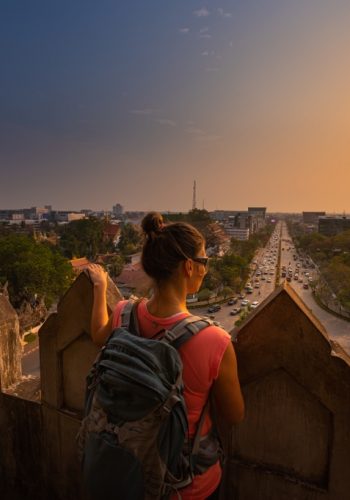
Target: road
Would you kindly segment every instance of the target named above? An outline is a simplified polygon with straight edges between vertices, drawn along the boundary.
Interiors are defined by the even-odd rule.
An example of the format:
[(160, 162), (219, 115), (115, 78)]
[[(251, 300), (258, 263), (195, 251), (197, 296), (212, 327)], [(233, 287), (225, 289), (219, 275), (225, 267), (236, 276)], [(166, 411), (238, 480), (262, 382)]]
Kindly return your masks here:
[[(290, 284), (306, 305), (325, 328), (330, 338), (338, 342), (349, 355), (350, 353), (350, 322), (337, 317), (318, 306), (313, 297), (311, 288), (303, 289), (304, 282), (309, 282), (309, 277), (304, 274), (309, 273), (314, 280), (317, 278), (315, 270), (302, 268), (300, 260), (294, 260), (293, 256), (296, 252), (287, 229), (286, 222), (279, 222), (273, 234), (265, 248), (259, 250), (256, 255), (249, 280), (253, 286), (256, 279), (259, 279), (259, 289), (254, 288), (253, 294), (245, 296), (252, 302), (257, 301), (262, 302), (274, 290), (275, 286), (276, 272), (278, 264), (278, 253), (280, 241), (281, 245), (280, 275), (281, 277), (282, 266), (292, 267), (292, 277)], [(215, 320), (219, 322), (227, 331), (231, 331), (240, 315), (231, 316), (230, 311), (236, 306), (229, 306), (225, 304), (222, 306), (221, 310), (215, 313)], [(208, 314), (207, 308), (199, 308), (191, 311), (195, 314), (199, 314), (203, 315)], [(303, 278), (301, 283), (293, 278), (297, 268), (298, 263), (300, 268), (299, 274), (299, 278)], [(280, 278), (281, 284), (285, 278)], [(271, 278), (271, 284), (267, 281)], [(237, 301), (239, 306), (241, 301)], [(259, 270), (261, 274), (258, 277)]]
[(37, 337), (36, 340), (25, 345), (24, 348), (22, 358), (22, 375), (25, 376), (32, 375), (30, 376), (40, 377), (40, 369), (39, 346), (39, 342)]
[(318, 306), (313, 297), (311, 289), (304, 289), (303, 285), (307, 280), (304, 273), (307, 272), (311, 275), (314, 280), (317, 279), (316, 271), (308, 268), (306, 269), (301, 267), (301, 263), (299, 258), (295, 261), (292, 254), (296, 254), (293, 244), (287, 243), (287, 241), (291, 241), (286, 225), (283, 221), (282, 226), (282, 248), (284, 248), (281, 253), (281, 266), (285, 265), (288, 269), (289, 263), (290, 263), (294, 275), (298, 263), (300, 265), (301, 271), (299, 274), (303, 280), (302, 284), (294, 279), (289, 283), (300, 297), (322, 324), (325, 328), (330, 338), (336, 341), (350, 354), (350, 322), (337, 317)]
[[(251, 303), (255, 301), (260, 303), (272, 293), (275, 287), (276, 272), (278, 261), (279, 241), (282, 223), (278, 222), (271, 237), (265, 247), (258, 250), (252, 262), (250, 276), (248, 282), (253, 286), (253, 293), (249, 294), (243, 292)], [(236, 322), (239, 318), (239, 314), (233, 316), (229, 315), (231, 311), (238, 306), (241, 306), (241, 299), (235, 306), (230, 306), (223, 304), (221, 310), (215, 313), (215, 320), (218, 321), (225, 330), (230, 331), (234, 328)], [(202, 315), (208, 314), (208, 307), (191, 309), (191, 313)]]

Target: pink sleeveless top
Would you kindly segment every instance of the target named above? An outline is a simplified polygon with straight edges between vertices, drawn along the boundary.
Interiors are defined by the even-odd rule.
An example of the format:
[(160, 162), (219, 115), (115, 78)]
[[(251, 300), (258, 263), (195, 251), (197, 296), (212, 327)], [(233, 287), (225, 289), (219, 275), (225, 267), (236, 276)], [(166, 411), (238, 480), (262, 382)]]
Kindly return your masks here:
[[(231, 340), (230, 335), (221, 328), (214, 326), (208, 326), (180, 347), (179, 351), (183, 364), (184, 396), (188, 410), (189, 432), (191, 438), (195, 435), (196, 425), (200, 417), (203, 408), (208, 398), (210, 389), (213, 383), (218, 376), (220, 364), (224, 353)], [(221, 469), (219, 461), (202, 475), (196, 475), (192, 483), (185, 488), (179, 491), (182, 500), (203, 500), (211, 494), (217, 487), (221, 479)], [(158, 318), (149, 313), (147, 307), (147, 300), (143, 299), (139, 304), (137, 310), (140, 330), (143, 336), (149, 338), (164, 329), (169, 328), (178, 321), (186, 317), (189, 313), (179, 313), (166, 318)], [(117, 304), (113, 314), (113, 329), (121, 325), (121, 313), (126, 301), (122, 301)], [(211, 419), (208, 413), (204, 422), (201, 434), (206, 436), (212, 425)], [(177, 499), (177, 495), (171, 498)]]

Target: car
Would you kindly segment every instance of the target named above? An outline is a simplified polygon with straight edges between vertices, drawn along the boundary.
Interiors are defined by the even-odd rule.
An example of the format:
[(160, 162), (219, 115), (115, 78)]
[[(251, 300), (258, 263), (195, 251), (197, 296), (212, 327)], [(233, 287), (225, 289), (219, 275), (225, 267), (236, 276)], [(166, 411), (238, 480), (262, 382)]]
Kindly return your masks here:
[(239, 296), (239, 299), (243, 300), (245, 298), (245, 294), (241, 293)]
[(233, 305), (237, 303), (237, 298), (233, 298), (229, 300), (228, 303), (229, 306)]
[(251, 308), (254, 309), (258, 307), (259, 306), (259, 302), (257, 301), (253, 301), (251, 304)]
[(267, 283), (271, 283), (272, 282), (271, 278), (268, 278), (267, 281)]
[(209, 313), (213, 313), (215, 311), (213, 306), (212, 306), (208, 308), (207, 312)]
[(291, 282), (292, 280), (293, 279), (289, 276), (286, 277), (288, 278), (286, 278), (288, 282)]
[(304, 289), (308, 289), (309, 287), (308, 283), (304, 283), (303, 286)]
[(260, 288), (260, 284), (258, 283), (257, 282), (254, 286), (255, 289), (259, 289)]
[(300, 282), (298, 283), (303, 283), (303, 279), (300, 277), (298, 281)]
[(250, 303), (250, 301), (246, 299), (245, 299), (241, 301), (241, 306), (248, 306)]
[(239, 310), (238, 312), (238, 308), (235, 308), (230, 311), (230, 315), (233, 316), (237, 314), (238, 314)]
[(217, 311), (221, 310), (221, 306), (217, 304), (213, 306), (213, 312), (217, 312)]

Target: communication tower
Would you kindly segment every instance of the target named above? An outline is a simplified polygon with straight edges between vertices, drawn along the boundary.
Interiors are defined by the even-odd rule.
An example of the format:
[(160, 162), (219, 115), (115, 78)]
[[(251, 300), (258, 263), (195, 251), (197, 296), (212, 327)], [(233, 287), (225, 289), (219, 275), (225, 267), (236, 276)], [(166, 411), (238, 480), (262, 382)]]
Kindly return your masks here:
[(195, 210), (196, 208), (196, 180), (194, 180), (193, 187), (193, 195), (192, 206), (192, 210)]

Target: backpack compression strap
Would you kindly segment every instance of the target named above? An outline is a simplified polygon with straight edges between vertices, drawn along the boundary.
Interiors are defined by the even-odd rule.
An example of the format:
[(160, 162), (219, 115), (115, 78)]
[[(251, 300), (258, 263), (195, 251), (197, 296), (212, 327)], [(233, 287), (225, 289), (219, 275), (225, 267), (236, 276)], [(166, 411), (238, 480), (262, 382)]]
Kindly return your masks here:
[(139, 301), (131, 298), (125, 305), (122, 311), (121, 316), (121, 327), (128, 330), (135, 335), (140, 336), (139, 324), (137, 316), (137, 308)]
[(168, 343), (177, 349), (191, 338), (200, 332), (200, 331), (209, 326), (215, 325), (215, 323), (209, 319), (203, 318), (199, 316), (188, 316), (183, 319), (179, 321), (170, 329), (166, 331), (161, 341)]

